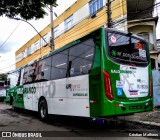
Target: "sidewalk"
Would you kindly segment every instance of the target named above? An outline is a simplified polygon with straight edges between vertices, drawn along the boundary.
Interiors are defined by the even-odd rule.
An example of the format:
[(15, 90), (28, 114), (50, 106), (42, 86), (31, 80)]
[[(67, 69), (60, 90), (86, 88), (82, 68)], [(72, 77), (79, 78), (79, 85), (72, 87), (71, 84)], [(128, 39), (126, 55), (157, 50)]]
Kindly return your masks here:
[(118, 117), (120, 120), (124, 120), (134, 122), (139, 122), (144, 124), (148, 124), (158, 126), (160, 127), (160, 107), (156, 108), (153, 109), (155, 110), (148, 112), (139, 113), (135, 113), (135, 114), (130, 116), (126, 116)]

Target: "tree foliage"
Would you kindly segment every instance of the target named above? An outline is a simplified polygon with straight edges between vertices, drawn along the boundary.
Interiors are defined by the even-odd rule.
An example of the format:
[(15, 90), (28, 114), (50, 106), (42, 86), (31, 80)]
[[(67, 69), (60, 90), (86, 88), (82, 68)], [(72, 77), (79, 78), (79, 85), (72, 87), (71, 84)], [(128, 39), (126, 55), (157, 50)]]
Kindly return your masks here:
[(0, 0), (0, 16), (2, 16), (4, 15), (10, 18), (15, 18), (17, 16), (22, 18), (26, 20), (29, 20), (34, 18), (37, 19), (43, 18), (46, 13), (44, 7), (45, 9), (46, 5), (53, 5), (55, 4), (57, 0)]

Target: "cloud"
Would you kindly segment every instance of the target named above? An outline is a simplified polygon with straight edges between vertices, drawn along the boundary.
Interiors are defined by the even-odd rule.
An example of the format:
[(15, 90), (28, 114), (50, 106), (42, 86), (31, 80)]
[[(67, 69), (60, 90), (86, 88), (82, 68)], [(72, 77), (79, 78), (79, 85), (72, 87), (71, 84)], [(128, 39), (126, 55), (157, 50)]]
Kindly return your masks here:
[(12, 41), (4, 43), (4, 42), (0, 40), (0, 54), (5, 54), (12, 51), (14, 46), (16, 45), (16, 42), (12, 42)]
[(15, 53), (13, 52), (8, 52), (10, 53), (1, 54), (0, 57), (0, 73), (5, 73), (11, 70), (15, 69)]

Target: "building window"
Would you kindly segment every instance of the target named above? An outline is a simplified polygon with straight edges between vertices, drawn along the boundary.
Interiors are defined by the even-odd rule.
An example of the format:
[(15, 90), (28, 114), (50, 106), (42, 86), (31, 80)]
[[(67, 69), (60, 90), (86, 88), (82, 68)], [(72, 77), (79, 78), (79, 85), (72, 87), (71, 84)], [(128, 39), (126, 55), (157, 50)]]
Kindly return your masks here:
[(22, 51), (22, 58), (28, 57), (27, 56), (27, 50), (23, 50), (25, 51)]
[(103, 0), (91, 0), (89, 4), (90, 10), (90, 14), (91, 16), (95, 15), (97, 11), (103, 7)]
[(31, 47), (30, 45), (27, 49), (27, 55), (30, 55), (31, 53)]
[(35, 51), (39, 49), (40, 48), (40, 44), (39, 40), (34, 43)]
[(54, 38), (58, 37), (59, 35), (59, 30), (57, 29), (59, 29), (57, 25), (54, 29)]
[[(42, 40), (42, 46), (44, 46), (48, 43), (45, 43), (49, 41), (49, 39), (48, 34), (46, 34), (42, 37), (44, 38), (40, 40)], [(44, 42), (44, 40), (45, 40), (45, 41)]]
[(149, 39), (149, 33), (145, 32), (141, 32), (143, 33), (138, 33), (137, 35), (143, 38), (148, 42), (150, 42)]
[(34, 48), (34, 44), (32, 44), (31, 47), (31, 54), (35, 52)]
[(160, 48), (160, 40), (157, 40), (157, 48)]
[(64, 21), (65, 27), (65, 31), (66, 31), (73, 27), (73, 15), (71, 16)]

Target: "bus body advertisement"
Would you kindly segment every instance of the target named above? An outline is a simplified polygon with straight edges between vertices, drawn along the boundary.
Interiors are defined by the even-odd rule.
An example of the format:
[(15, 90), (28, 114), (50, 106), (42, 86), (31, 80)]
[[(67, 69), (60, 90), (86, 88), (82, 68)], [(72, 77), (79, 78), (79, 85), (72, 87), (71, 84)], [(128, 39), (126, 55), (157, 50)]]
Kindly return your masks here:
[(40, 59), (15, 71), (17, 73), (17, 84), (8, 90), (7, 95), (6, 103), (14, 106), (20, 108), (37, 111), (41, 119), (43, 120), (47, 118), (48, 114), (67, 115), (71, 116), (94, 117), (103, 117), (121, 115), (127, 115), (139, 112), (149, 111), (153, 109), (153, 101), (152, 76), (151, 67), (148, 44), (146, 41), (141, 38), (130, 33), (126, 33), (111, 29), (100, 28), (81, 38), (63, 47)]

